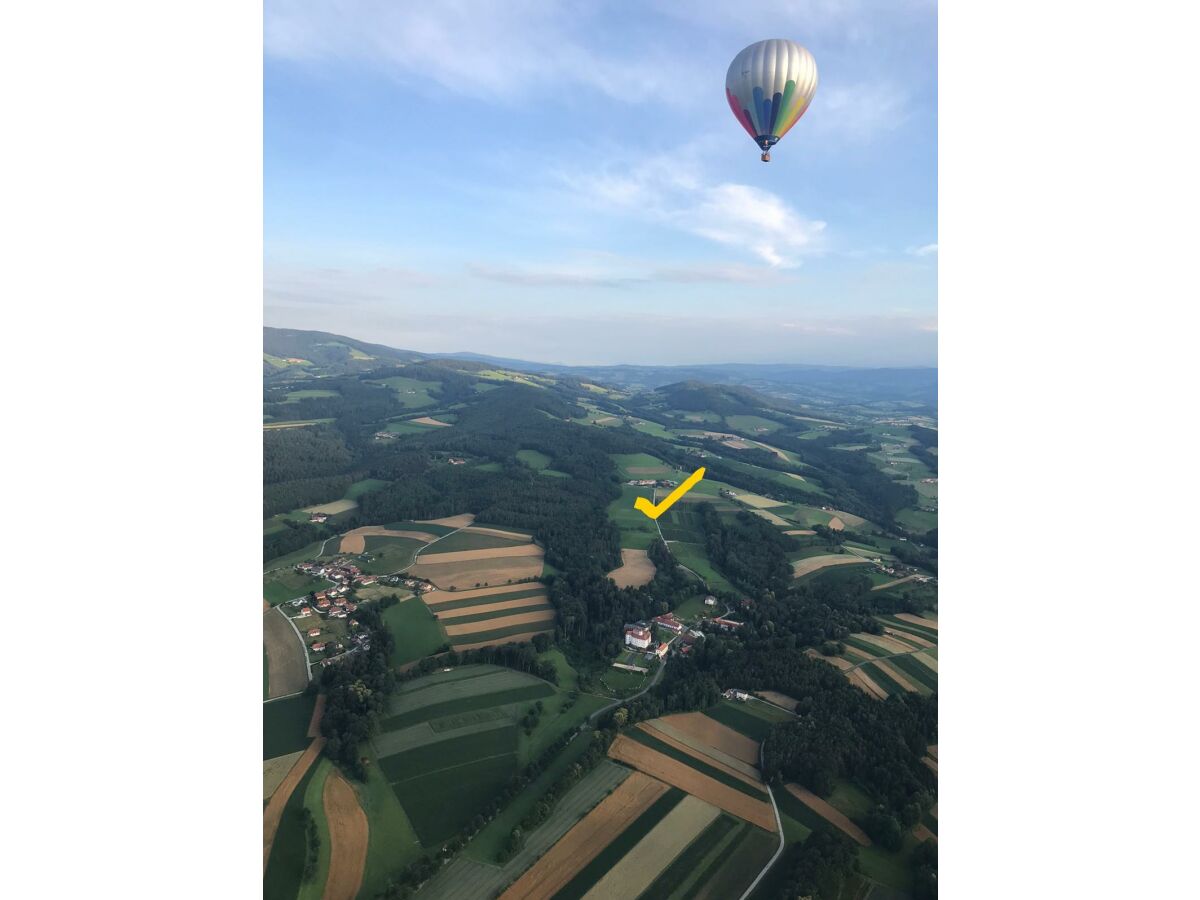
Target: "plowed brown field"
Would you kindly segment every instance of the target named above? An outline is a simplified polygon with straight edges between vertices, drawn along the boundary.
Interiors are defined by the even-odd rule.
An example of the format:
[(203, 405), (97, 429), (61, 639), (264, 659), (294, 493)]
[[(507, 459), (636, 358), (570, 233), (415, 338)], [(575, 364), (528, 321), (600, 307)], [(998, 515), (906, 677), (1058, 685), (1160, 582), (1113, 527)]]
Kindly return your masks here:
[(635, 771), (586, 816), (569, 831), (531, 868), (502, 894), (500, 900), (548, 900), (570, 881), (587, 863), (668, 790), (668, 785)]
[(646, 550), (621, 549), (622, 565), (607, 574), (619, 587), (639, 587), (649, 583), (654, 577), (656, 569)]
[(755, 692), (759, 696), (768, 701), (789, 711), (793, 711), (797, 705), (797, 701), (787, 695), (774, 691), (760, 690)]
[(415, 520), (419, 523), (424, 524), (433, 524), (453, 528), (463, 528), (471, 525), (474, 520), (474, 514), (466, 513), (453, 516), (430, 520)]
[(772, 806), (765, 800), (759, 801), (732, 787), (721, 783), (681, 762), (635, 742), (624, 735), (619, 735), (609, 749), (609, 756), (676, 787), (772, 833), (777, 830)]
[(335, 768), (327, 777), (323, 792), (323, 806), (329, 829), (330, 845), (330, 863), (322, 900), (354, 900), (360, 890), (367, 852), (369, 831), (368, 820), (352, 787)]

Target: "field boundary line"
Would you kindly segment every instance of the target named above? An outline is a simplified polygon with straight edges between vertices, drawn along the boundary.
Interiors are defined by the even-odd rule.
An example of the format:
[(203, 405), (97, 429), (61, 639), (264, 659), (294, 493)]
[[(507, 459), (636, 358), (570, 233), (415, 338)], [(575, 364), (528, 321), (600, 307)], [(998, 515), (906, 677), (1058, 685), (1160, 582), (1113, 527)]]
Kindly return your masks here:
[(312, 679), (311, 672), (311, 665), (308, 659), (307, 647), (302, 636), (291, 617), (288, 617), (282, 610), (282, 604), (274, 607), (289, 624), (292, 628), (300, 644), (305, 662), (306, 674), (307, 683), (311, 683)]

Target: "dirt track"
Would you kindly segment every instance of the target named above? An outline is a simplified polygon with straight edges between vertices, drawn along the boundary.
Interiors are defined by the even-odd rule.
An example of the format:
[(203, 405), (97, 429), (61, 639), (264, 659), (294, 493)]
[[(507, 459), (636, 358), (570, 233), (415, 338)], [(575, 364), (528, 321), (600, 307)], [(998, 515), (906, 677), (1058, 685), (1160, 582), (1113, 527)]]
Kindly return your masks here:
[(306, 653), (290, 622), (283, 613), (272, 609), (264, 614), (263, 633), (268, 659), (268, 682), (270, 699), (287, 696), (304, 690), (308, 684), (308, 674)]
[(326, 779), (323, 792), (323, 804), (330, 836), (330, 864), (322, 900), (354, 900), (360, 890), (367, 854), (369, 830), (368, 820), (352, 787), (335, 768)]
[(635, 742), (624, 735), (618, 735), (608, 752), (609, 756), (678, 788), (772, 833), (776, 833), (776, 824), (772, 806), (765, 800), (756, 800), (745, 793), (718, 781), (681, 762)]
[(862, 846), (868, 847), (873, 843), (863, 830), (837, 809), (801, 785), (788, 783), (785, 788), (799, 800), (823, 818)]
[(639, 587), (648, 584), (654, 577), (656, 569), (646, 550), (621, 549), (622, 565), (607, 574), (619, 587)]
[(635, 771), (619, 785), (615, 790), (569, 831), (519, 879), (501, 896), (500, 900), (548, 900), (570, 881), (587, 863), (668, 790), (668, 785)]

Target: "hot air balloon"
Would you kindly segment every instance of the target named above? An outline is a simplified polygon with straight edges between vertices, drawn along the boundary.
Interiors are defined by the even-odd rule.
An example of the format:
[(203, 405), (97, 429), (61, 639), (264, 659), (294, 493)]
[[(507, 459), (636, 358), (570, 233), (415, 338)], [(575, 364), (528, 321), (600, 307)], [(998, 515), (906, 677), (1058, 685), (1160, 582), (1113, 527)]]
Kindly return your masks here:
[(812, 101), (818, 82), (816, 62), (810, 52), (798, 44), (788, 39), (770, 39), (751, 44), (735, 57), (728, 70), (726, 84), (727, 98), (734, 115), (762, 150), (762, 162), (770, 162), (770, 149), (802, 116)]

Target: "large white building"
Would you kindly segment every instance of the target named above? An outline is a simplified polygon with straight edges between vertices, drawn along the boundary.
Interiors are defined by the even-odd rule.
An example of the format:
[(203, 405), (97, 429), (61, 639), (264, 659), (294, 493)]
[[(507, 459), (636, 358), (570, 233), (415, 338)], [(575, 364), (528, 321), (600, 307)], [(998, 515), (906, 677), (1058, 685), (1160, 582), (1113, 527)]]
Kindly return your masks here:
[(648, 648), (651, 642), (651, 635), (648, 629), (637, 627), (630, 627), (625, 629), (625, 641), (627, 645), (640, 649), (644, 649)]

